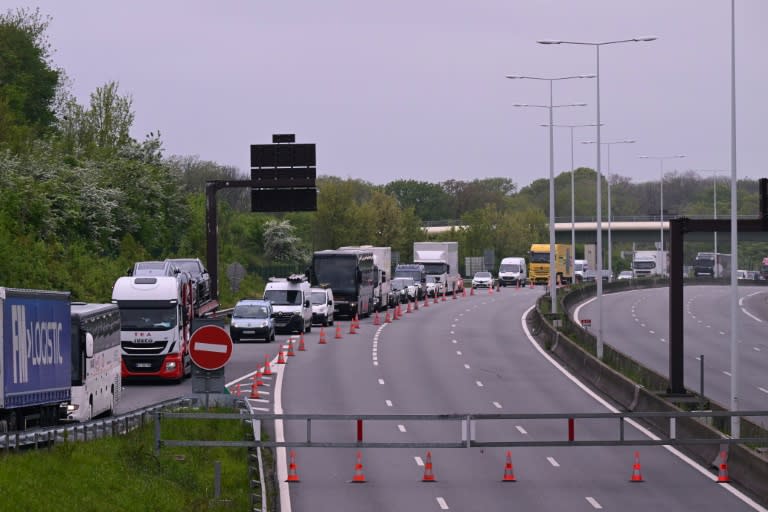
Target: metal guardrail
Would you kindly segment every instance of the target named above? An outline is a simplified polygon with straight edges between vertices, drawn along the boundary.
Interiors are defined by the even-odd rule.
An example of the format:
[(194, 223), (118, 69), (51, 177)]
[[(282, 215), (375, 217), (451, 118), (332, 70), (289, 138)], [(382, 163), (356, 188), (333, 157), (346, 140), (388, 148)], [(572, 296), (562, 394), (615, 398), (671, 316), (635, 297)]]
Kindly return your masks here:
[(56, 443), (69, 442), (85, 442), (95, 439), (125, 434), (142, 426), (148, 421), (153, 421), (154, 417), (152, 413), (170, 407), (190, 402), (189, 398), (179, 398), (166, 401), (120, 415), (97, 419), (86, 422), (68, 424), (31, 430), (9, 432), (0, 434), (0, 450), (6, 452), (22, 448), (31, 449), (38, 449), (44, 447), (49, 447)]
[[(749, 411), (701, 411), (685, 412), (679, 411), (594, 413), (452, 414), (369, 414), (361, 415), (339, 414), (281, 414), (259, 413), (251, 416), (254, 421), (303, 421), (305, 425), (305, 439), (298, 441), (267, 441), (175, 440), (162, 438), (162, 419), (234, 419), (241, 420), (248, 415), (223, 413), (189, 413), (155, 412), (155, 448), (158, 452), (164, 446), (230, 447), (334, 447), (342, 448), (361, 447), (390, 448), (443, 448), (581, 446), (627, 446), (713, 444), (724, 445), (749, 443), (768, 446), (768, 437), (749, 437), (731, 438), (723, 436), (703, 437), (678, 437), (677, 420), (683, 418), (693, 418), (706, 422), (708, 418), (739, 416), (768, 417), (768, 410)], [(447, 441), (399, 442), (391, 441), (364, 441), (363, 424), (372, 421), (449, 422), (456, 424), (458, 433), (455, 440)], [(536, 420), (559, 421), (567, 427), (567, 438), (522, 441), (489, 439), (477, 440), (477, 424), (487, 421), (506, 421), (511, 420)], [(656, 432), (657, 439), (628, 439), (625, 435), (625, 420), (645, 421), (652, 418), (667, 418), (670, 424), (669, 435), (664, 437)], [(334, 422), (354, 422), (357, 428), (357, 437), (354, 441), (334, 440), (312, 441), (312, 426), (325, 421)], [(576, 439), (576, 420), (603, 420), (616, 425), (616, 437), (603, 439)]]

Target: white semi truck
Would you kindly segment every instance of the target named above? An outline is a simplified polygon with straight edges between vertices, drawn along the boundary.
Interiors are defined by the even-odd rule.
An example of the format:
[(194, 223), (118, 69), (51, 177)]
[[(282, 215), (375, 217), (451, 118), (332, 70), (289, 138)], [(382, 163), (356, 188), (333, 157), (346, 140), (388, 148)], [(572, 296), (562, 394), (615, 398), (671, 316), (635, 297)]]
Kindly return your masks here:
[(414, 252), (413, 257), (414, 263), (424, 265), (427, 276), (434, 276), (441, 281), (447, 294), (459, 293), (463, 291), (463, 280), (459, 272), (458, 262), (459, 258), (458, 251), (458, 242), (414, 242)]
[(645, 277), (662, 276), (667, 276), (667, 251), (653, 250), (640, 250), (633, 253), (632, 268), (634, 279)]

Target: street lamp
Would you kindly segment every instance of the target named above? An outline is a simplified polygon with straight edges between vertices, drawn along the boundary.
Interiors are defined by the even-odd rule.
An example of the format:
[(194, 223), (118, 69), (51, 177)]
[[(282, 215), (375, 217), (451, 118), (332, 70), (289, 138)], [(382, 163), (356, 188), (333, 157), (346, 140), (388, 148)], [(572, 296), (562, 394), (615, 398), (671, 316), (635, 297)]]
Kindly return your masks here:
[(660, 165), (660, 245), (659, 250), (664, 251), (664, 239), (663, 235), (664, 231), (663, 212), (663, 191), (664, 169), (664, 160), (684, 158), (686, 155), (656, 156), (641, 155), (637, 158), (658, 160)]
[[(601, 140), (600, 95), (599, 60), (601, 46), (624, 43), (637, 42), (646, 42), (655, 40), (656, 36), (647, 36), (629, 39), (598, 42), (552, 40), (539, 40), (538, 43), (547, 45), (566, 44), (592, 46), (596, 49), (596, 114), (597, 166), (597, 180), (596, 189), (597, 203), (596, 207), (597, 213), (597, 266), (598, 274), (602, 273), (602, 250), (601, 197), (601, 153), (599, 145)], [(600, 275), (600, 279), (596, 279), (597, 289), (598, 319), (597, 342), (597, 355), (598, 359), (603, 359), (602, 318), (602, 293), (603, 289), (602, 276)]]
[[(571, 170), (570, 174), (571, 182), (571, 236), (573, 252), (573, 259), (575, 259), (575, 192), (574, 176), (575, 172), (574, 155), (574, 129), (581, 127), (595, 127), (597, 124), (579, 124), (571, 125), (567, 124), (563, 125), (559, 124), (553, 124), (555, 128), (570, 128), (571, 156)], [(549, 125), (542, 124), (541, 127), (548, 127)]]
[[(713, 173), (713, 220), (717, 220), (717, 173), (722, 172), (727, 172), (727, 170), (722, 170), (718, 169), (712, 170), (697, 169), (696, 172), (709, 172)], [(718, 251), (717, 231), (713, 231), (713, 251), (716, 255)], [(719, 267), (715, 266), (714, 271), (714, 277), (720, 277), (718, 272), (718, 268)]]
[(549, 237), (550, 255), (549, 259), (550, 273), (549, 281), (550, 286), (551, 308), (551, 312), (553, 315), (557, 313), (557, 289), (555, 259), (555, 206), (554, 163), (553, 116), (553, 109), (557, 107), (580, 106), (586, 106), (586, 103), (579, 103), (559, 105), (553, 105), (553, 85), (554, 81), (588, 78), (594, 78), (594, 75), (578, 75), (546, 78), (542, 77), (515, 75), (506, 75), (510, 79), (523, 79), (543, 81), (549, 81), (549, 86), (550, 98), (549, 105), (515, 104), (514, 107), (531, 107), (548, 108), (549, 112), (549, 182)]
[[(607, 181), (608, 199), (608, 238), (607, 242), (608, 246), (608, 264), (609, 276), (613, 276), (612, 267), (612, 250), (611, 225), (612, 219), (611, 186), (610, 146), (616, 144), (631, 144), (637, 142), (634, 140), (618, 140), (620, 141), (600, 142), (600, 144), (606, 146), (607, 153), (606, 164), (608, 177)], [(596, 144), (596, 141), (583, 141), (582, 144)]]

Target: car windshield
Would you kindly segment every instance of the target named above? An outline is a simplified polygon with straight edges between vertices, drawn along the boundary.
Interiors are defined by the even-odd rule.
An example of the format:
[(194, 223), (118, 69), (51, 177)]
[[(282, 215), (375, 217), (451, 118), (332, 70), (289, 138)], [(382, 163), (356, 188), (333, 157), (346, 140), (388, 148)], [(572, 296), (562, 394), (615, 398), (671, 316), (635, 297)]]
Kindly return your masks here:
[(299, 305), (302, 303), (300, 290), (277, 290), (267, 290), (264, 294), (264, 299), (271, 301), (273, 305)]
[(244, 318), (264, 319), (270, 317), (267, 306), (254, 304), (239, 304), (235, 306), (233, 313), (233, 317)]
[(314, 305), (321, 305), (325, 304), (327, 299), (325, 298), (327, 297), (325, 292), (312, 292), (311, 297), (311, 303)]
[(414, 284), (413, 279), (409, 278), (396, 278), (392, 280), (391, 285), (394, 290), (401, 290), (410, 286)]
[(490, 272), (478, 272), (475, 274), (475, 278), (491, 278), (491, 276)]
[(517, 264), (504, 264), (499, 267), (499, 272), (520, 272), (520, 266)]

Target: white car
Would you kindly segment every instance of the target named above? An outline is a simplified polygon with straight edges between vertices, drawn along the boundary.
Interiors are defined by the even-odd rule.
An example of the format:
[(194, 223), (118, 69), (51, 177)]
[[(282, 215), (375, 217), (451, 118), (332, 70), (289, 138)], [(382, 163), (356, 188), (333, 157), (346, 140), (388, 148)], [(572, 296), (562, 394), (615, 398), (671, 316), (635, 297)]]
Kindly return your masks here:
[(493, 287), (493, 277), (491, 273), (486, 271), (480, 271), (476, 272), (472, 280), (472, 288), (476, 289), (479, 288), (484, 288), (488, 289)]
[(409, 301), (413, 301), (417, 300), (418, 288), (412, 277), (397, 277), (391, 280), (391, 287), (397, 296), (397, 300), (401, 303), (406, 303)]
[(619, 280), (629, 280), (633, 279), (633, 272), (628, 270), (626, 270), (620, 272), (617, 278)]
[(428, 297), (433, 297), (442, 295), (443, 291), (443, 285), (436, 276), (427, 276), (426, 281), (426, 289)]
[(334, 300), (331, 288), (323, 288), (313, 287), (311, 291), (312, 317), (312, 323), (319, 324), (326, 326), (334, 324)]

